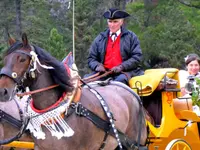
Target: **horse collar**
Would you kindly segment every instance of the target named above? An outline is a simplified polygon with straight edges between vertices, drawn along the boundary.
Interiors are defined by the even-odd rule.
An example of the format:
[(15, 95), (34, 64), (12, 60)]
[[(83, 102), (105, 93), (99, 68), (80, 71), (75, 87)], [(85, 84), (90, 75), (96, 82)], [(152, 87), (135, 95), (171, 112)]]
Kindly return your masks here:
[(46, 109), (42, 110), (37, 110), (37, 109), (33, 107), (33, 100), (29, 101), (27, 105), (26, 112), (27, 116), (31, 117), (30, 118), (29, 125), (28, 123), (27, 129), (29, 129), (32, 134), (38, 139), (45, 139), (45, 134), (42, 130), (42, 126), (44, 126), (51, 132), (52, 136), (56, 136), (59, 139), (63, 137), (69, 137), (73, 135), (74, 133), (74, 132), (65, 121), (62, 115), (64, 113), (68, 111), (69, 105), (70, 105), (69, 100), (63, 100), (63, 96), (64, 98), (66, 94), (62, 94), (64, 95), (53, 105)]

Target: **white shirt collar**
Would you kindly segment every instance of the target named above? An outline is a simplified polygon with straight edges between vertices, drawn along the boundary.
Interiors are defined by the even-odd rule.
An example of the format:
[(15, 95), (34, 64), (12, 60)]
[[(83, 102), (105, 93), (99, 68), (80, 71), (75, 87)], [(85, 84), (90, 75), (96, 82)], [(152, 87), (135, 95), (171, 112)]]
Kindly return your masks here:
[[(121, 32), (121, 28), (116, 32), (117, 36), (119, 36)], [(110, 36), (111, 36), (113, 32), (110, 32)]]

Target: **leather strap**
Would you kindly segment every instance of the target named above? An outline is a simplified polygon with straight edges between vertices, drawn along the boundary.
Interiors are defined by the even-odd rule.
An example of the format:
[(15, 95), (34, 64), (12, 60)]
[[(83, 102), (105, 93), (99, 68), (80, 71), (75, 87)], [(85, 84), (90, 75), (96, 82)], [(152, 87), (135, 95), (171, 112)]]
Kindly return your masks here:
[(15, 127), (20, 129), (22, 125), (22, 121), (19, 120), (6, 113), (2, 110), (0, 110), (0, 121), (3, 121), (1, 120), (5, 121), (10, 124), (14, 126), (15, 126)]
[[(71, 108), (70, 106), (69, 110), (71, 112), (73, 111), (71, 110), (70, 109), (73, 109), (78, 116), (87, 118), (89, 120), (94, 123), (97, 127), (103, 130), (108, 133), (115, 138), (115, 134), (111, 127), (110, 122), (106, 121), (102, 119), (91, 111), (83, 106), (81, 103), (76, 103), (78, 104), (72, 103)], [(128, 138), (124, 133), (117, 129), (119, 136), (119, 137), (121, 141), (123, 146), (127, 148), (132, 148), (134, 150), (138, 150), (138, 147), (136, 142)]]

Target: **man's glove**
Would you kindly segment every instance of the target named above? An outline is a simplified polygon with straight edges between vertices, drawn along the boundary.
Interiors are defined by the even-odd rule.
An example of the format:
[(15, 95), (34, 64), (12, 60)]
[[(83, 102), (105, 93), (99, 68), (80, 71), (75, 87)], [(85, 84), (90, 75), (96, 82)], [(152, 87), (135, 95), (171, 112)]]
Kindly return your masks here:
[(111, 69), (111, 71), (113, 71), (115, 73), (119, 73), (123, 70), (123, 66), (121, 65), (117, 66), (116, 66)]
[(98, 72), (105, 72), (106, 70), (102, 64), (100, 64), (100, 65), (96, 67), (95, 71)]

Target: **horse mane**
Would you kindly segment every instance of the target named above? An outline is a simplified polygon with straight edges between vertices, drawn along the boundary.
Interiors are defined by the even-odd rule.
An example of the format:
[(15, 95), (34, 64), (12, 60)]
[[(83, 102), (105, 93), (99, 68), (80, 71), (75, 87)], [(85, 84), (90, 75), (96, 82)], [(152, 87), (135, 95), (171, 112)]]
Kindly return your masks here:
[(66, 69), (62, 62), (58, 61), (55, 57), (51, 56), (48, 52), (41, 48), (35, 45), (33, 45), (35, 51), (38, 56), (38, 59), (49, 66), (51, 66), (55, 69), (49, 69), (50, 73), (52, 76), (55, 82), (63, 87), (66, 91), (70, 92), (74, 89), (70, 80), (70, 77), (66, 70)]
[[(35, 51), (38, 56), (38, 59), (43, 63), (44, 63), (49, 66), (51, 66), (55, 69), (49, 69), (49, 71), (55, 83), (60, 85), (62, 89), (66, 91), (67, 92), (71, 92), (74, 88), (70, 80), (70, 77), (66, 70), (66, 69), (62, 62), (59, 61), (48, 53), (48, 52), (41, 48), (35, 45), (33, 45)], [(12, 45), (6, 52), (5, 55), (7, 55), (13, 52), (14, 51), (19, 49), (23, 47), (23, 43), (22, 43), (18, 41)]]

